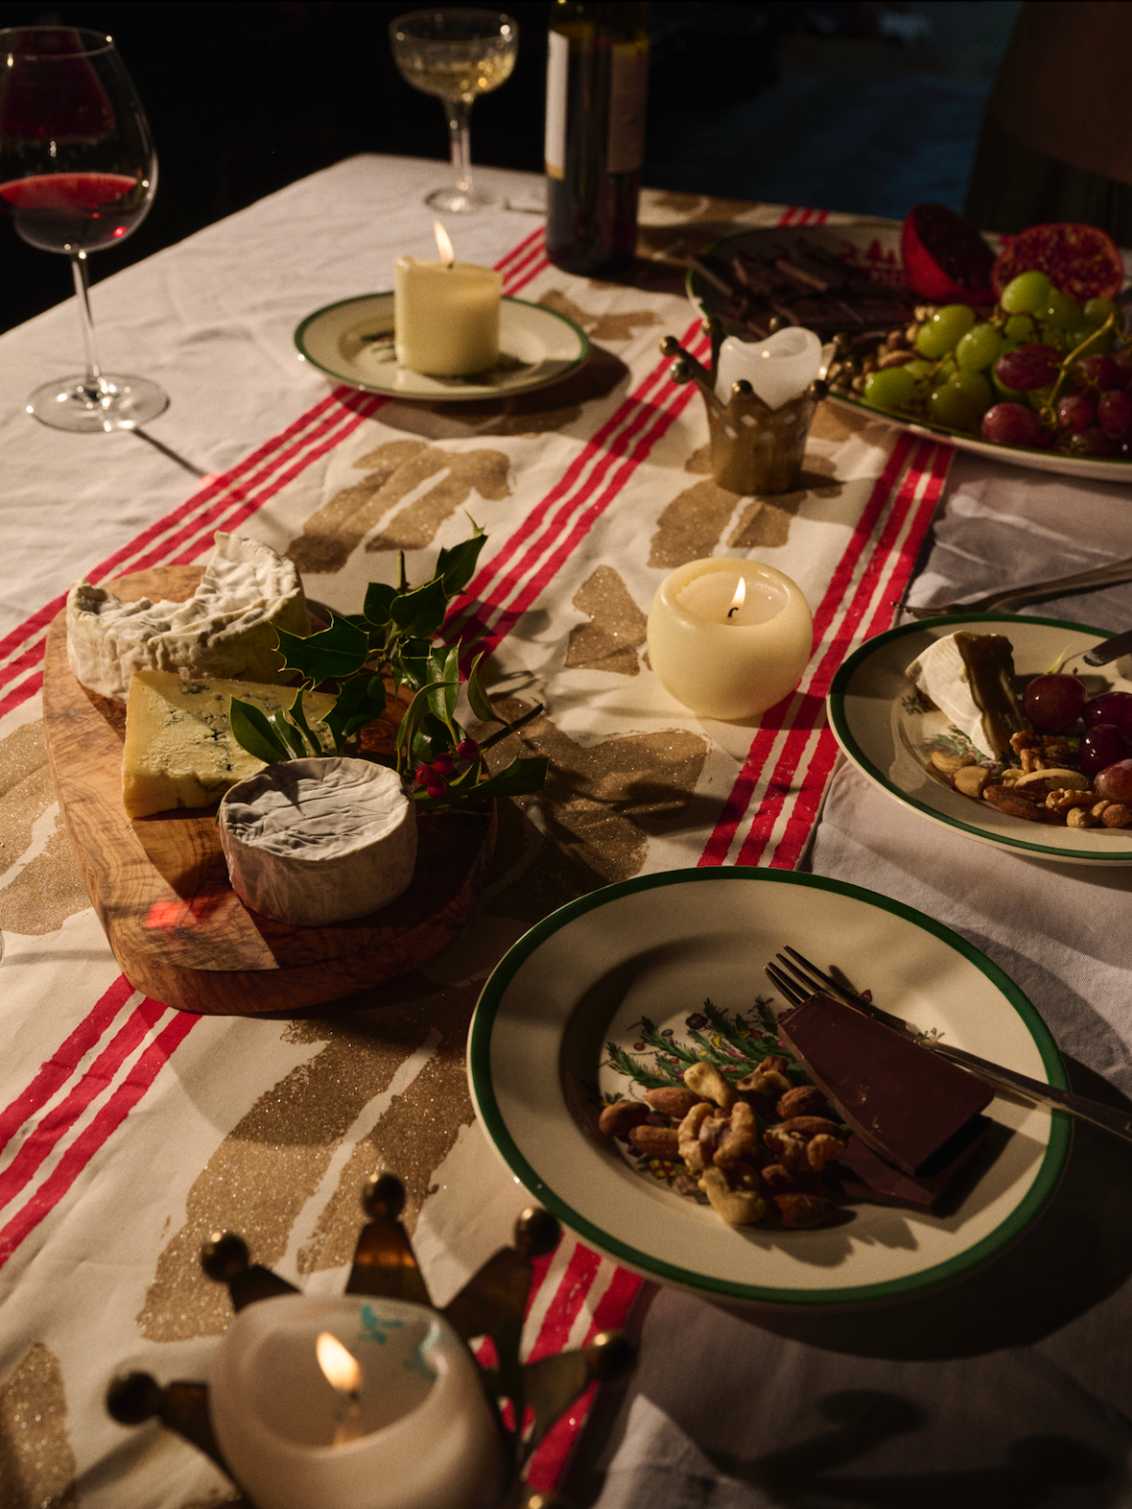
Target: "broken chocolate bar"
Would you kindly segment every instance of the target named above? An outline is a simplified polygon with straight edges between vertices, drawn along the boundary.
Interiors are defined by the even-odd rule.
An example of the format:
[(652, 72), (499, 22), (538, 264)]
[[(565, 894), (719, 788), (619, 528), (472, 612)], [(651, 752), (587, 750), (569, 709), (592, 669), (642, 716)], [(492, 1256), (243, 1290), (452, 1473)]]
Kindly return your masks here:
[(866, 1143), (906, 1173), (915, 1174), (989, 1103), (994, 1093), (986, 1084), (910, 1038), (827, 996), (816, 995), (779, 1020), (781, 1040), (800, 1060), (813, 1080), (840, 1111), (845, 1121)]
[(991, 1125), (985, 1116), (976, 1115), (915, 1174), (906, 1173), (887, 1161), (856, 1134), (850, 1137), (835, 1163), (845, 1197), (878, 1203), (932, 1209), (949, 1192), (983, 1146)]

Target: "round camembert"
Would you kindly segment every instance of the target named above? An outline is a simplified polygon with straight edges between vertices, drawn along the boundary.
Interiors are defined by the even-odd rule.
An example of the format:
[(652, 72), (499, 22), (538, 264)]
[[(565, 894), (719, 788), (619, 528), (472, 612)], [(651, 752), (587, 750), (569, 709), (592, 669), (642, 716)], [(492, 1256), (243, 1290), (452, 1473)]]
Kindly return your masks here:
[(248, 907), (276, 919), (305, 926), (346, 921), (376, 911), (398, 897), (412, 881), (417, 845), (415, 809), (403, 792), (399, 776), (390, 768), (360, 759), (327, 757), (302, 759), (271, 765), (229, 789), (221, 803), (218, 816), (220, 838), (234, 891)]

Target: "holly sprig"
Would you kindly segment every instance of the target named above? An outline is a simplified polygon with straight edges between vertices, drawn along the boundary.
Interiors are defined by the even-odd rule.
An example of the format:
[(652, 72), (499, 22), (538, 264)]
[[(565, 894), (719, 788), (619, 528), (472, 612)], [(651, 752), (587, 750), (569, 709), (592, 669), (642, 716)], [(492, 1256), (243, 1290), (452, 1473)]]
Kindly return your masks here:
[[(521, 756), (492, 772), (484, 759), (489, 749), (543, 712), (541, 703), (511, 722), (496, 712), (483, 682), (481, 653), (462, 676), (460, 647), (435, 644), (450, 602), (470, 582), (487, 535), (473, 520), (473, 535), (456, 546), (440, 550), (432, 577), (417, 586), (407, 581), (404, 553), (400, 553), (397, 585), (375, 582), (368, 585), (360, 614), (340, 615), (331, 610), (328, 626), (307, 636), (276, 629), (277, 647), (284, 660), (280, 673), (301, 678), (289, 708), (269, 713), (233, 697), (229, 716), (233, 735), (248, 752), (267, 763), (327, 754), (326, 735), (338, 755), (354, 753), (359, 733), (382, 716), (389, 699), (407, 690), (413, 694), (397, 728), (392, 762), (410, 794), (423, 808), (438, 808), (537, 791), (544, 786), (548, 762), (544, 756)], [(326, 733), (312, 728), (304, 708), (304, 694), (329, 683), (337, 684), (336, 701), (321, 721)], [(455, 716), (461, 689), (476, 719), (498, 727), (483, 740), (473, 739)]]

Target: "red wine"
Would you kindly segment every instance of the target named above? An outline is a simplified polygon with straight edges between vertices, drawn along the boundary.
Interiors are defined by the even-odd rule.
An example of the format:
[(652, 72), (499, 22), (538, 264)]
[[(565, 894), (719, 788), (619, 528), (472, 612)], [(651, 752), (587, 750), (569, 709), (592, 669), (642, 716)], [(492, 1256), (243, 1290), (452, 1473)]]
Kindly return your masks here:
[(572, 272), (590, 273), (628, 267), (635, 254), (640, 174), (643, 157), (648, 44), (645, 4), (565, 3), (554, 6), (549, 42), (546, 127), (547, 249), (552, 262)]
[(29, 177), (0, 183), (0, 208), (7, 211), (19, 236), (33, 247), (56, 252), (92, 251), (111, 246), (128, 235), (144, 216), (149, 204), (150, 184), (144, 179), (106, 172), (66, 172)]

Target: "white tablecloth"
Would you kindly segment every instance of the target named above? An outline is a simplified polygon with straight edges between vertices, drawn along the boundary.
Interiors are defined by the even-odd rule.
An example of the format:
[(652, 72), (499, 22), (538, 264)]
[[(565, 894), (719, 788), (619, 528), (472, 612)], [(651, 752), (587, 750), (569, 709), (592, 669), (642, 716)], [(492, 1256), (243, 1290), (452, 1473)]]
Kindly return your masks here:
[[(0, 798), (8, 803), (0, 857), (0, 1006), (7, 1038), (2, 1103), (14, 1107), (4, 1165), (20, 1240), (0, 1268), (1, 1502), (45, 1504), (76, 1475), (81, 1505), (183, 1509), (224, 1488), (188, 1448), (151, 1430), (126, 1433), (104, 1417), (101, 1394), (113, 1368), (135, 1362), (166, 1378), (203, 1376), (226, 1308), (195, 1275), (195, 1249), (213, 1217), (241, 1223), (278, 1269), (319, 1293), (340, 1288), (355, 1177), (391, 1146), (402, 1104), (432, 1127), (438, 1098), (464, 1094), (459, 1058), (468, 1001), (520, 923), (493, 910), (429, 981), (427, 1031), (419, 1011), (355, 1027), (235, 1020), (198, 1023), (157, 1012), (138, 1044), (167, 1042), (148, 1087), (57, 1201), (50, 1193), (103, 1107), (132, 1089), (133, 1059), (79, 1117), (66, 1110), (67, 1076), (21, 1121), (72, 1020), (102, 999), (112, 1033), (146, 1005), (114, 994), (118, 972), (75, 876), (43, 769), (36, 696), (0, 715)], [(1130, 1390), (1121, 1337), (1128, 1324), (1127, 1149), (1083, 1132), (1063, 1188), (1045, 1220), (979, 1286), (905, 1323), (850, 1319), (808, 1339), (787, 1339), (667, 1291), (644, 1311), (642, 1358), (622, 1406), (609, 1394), (581, 1455), (571, 1491), (607, 1505), (887, 1503), (906, 1498), (1100, 1505), (1122, 1502)], [(326, 397), (324, 378), (298, 361), (290, 334), (302, 315), (337, 298), (388, 286), (395, 253), (429, 255), (432, 217), (421, 198), (445, 171), (435, 164), (361, 157), (315, 176), (93, 288), (103, 365), (156, 377), (174, 401), (150, 434), (73, 437), (42, 429), (21, 411), (31, 386), (77, 367), (78, 325), (69, 303), (0, 338), (3, 562), (0, 639), (58, 597), (70, 581), (149, 531), (161, 547), (179, 526), (166, 522), (201, 481), (226, 470)], [(640, 667), (641, 609), (690, 538), (748, 550), (788, 569), (817, 606), (868, 498), (903, 497), (910, 540), (925, 528), (948, 461), (932, 447), (910, 452), (882, 491), (894, 434), (882, 426), (818, 426), (812, 450), (829, 479), (790, 508), (714, 519), (702, 493), (703, 412), (671, 404), (666, 384), (639, 399), (642, 424), (670, 410), (601, 526), (600, 550), (556, 563), (555, 615), (530, 611), (502, 649), (504, 667), (545, 676), (552, 717), (546, 748), (580, 781), (618, 792), (618, 765), (599, 751), (636, 739), (628, 761), (658, 760), (708, 819), (650, 814), (622, 824), (575, 810), (567, 833), (580, 885), (695, 861), (708, 832), (723, 863), (741, 855), (748, 830), (718, 821), (752, 733), (681, 717)], [(1049, 869), (927, 829), (845, 769), (837, 775), (812, 853), (813, 867), (920, 905), (984, 947), (1030, 994), (1070, 1056), (1130, 1090), (1126, 872)], [(505, 459), (473, 464), (457, 508), (446, 494), (442, 543), (462, 537), (465, 500), (490, 501), (489, 534), (509, 539), (656, 361), (656, 336), (691, 320), (680, 297), (612, 289), (547, 272), (523, 296), (561, 294), (582, 306), (592, 336), (630, 369), (607, 390), (531, 429), (440, 435), (451, 457), (489, 451)], [(963, 459), (955, 463), (918, 593), (976, 592), (1067, 557), (1130, 553), (1129, 502), (1117, 489), (1077, 487)], [(412, 1212), (421, 1259), (440, 1300), (503, 1239), (523, 1197), (469, 1120), (441, 1150), (422, 1151)], [(300, 541), (310, 513), (429, 434), (403, 413), (395, 425), (366, 419), (240, 527), (276, 544)], [(506, 211), (452, 225), (461, 259), (493, 263), (538, 227), (532, 215)], [(376, 564), (355, 539), (341, 571), (311, 559), (311, 590), (349, 609)], [(1132, 617), (1127, 587), (1048, 609), (1104, 626)], [(534, 1320), (560, 1344), (583, 1337), (600, 1296), (556, 1319), (549, 1281)], [(711, 216), (711, 205), (659, 195), (650, 213), (670, 238)], [(523, 904), (533, 916), (562, 899), (534, 868)], [(66, 1073), (97, 1077), (99, 1042), (72, 1045)], [(486, 173), (516, 199), (531, 185), (516, 175)], [(777, 212), (729, 206), (750, 223), (773, 223)], [(51, 1141), (53, 1112), (67, 1121), (67, 1136)], [(605, 632), (599, 663), (586, 624)], [(596, 568), (617, 565), (620, 587)]]

